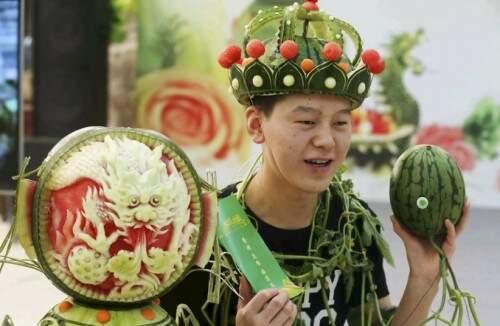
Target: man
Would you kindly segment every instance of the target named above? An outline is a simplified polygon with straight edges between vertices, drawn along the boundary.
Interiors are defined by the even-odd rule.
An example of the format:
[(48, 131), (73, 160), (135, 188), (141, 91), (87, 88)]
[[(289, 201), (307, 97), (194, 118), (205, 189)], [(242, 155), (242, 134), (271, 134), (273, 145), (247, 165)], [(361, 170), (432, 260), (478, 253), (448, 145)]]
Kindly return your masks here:
[[(291, 325), (300, 319), (305, 325), (344, 325), (346, 321), (355, 326), (368, 306), (364, 299), (367, 293), (375, 296), (383, 316), (391, 316), (393, 325), (414, 325), (426, 318), (437, 291), (440, 257), (427, 241), (415, 237), (406, 231), (393, 219), (394, 229), (404, 242), (410, 270), (405, 291), (397, 309), (391, 304), (382, 263), (386, 255), (376, 241), (364, 241), (364, 221), (380, 226), (365, 203), (349, 192), (349, 186), (335, 178), (345, 159), (349, 148), (352, 130), (351, 111), (359, 106), (367, 95), (373, 73), (382, 73), (384, 63), (373, 49), (363, 53), (363, 64), (358, 60), (361, 53), (361, 44), (358, 33), (348, 24), (318, 11), (316, 1), (308, 1), (301, 6), (296, 5), (285, 8), (276, 8), (260, 13), (247, 25), (245, 41), (246, 58), (241, 62), (239, 49), (234, 46), (228, 47), (219, 58), (219, 64), (229, 69), (233, 95), (244, 105), (247, 130), (253, 141), (262, 146), (262, 162), (258, 170), (251, 172), (243, 182), (227, 186), (220, 195), (221, 200), (234, 193), (265, 243), (294, 281), (305, 287), (305, 292), (292, 300), (286, 291), (269, 288), (254, 293), (245, 278), (240, 279), (239, 303), (227, 299), (215, 309), (234, 316), (235, 325)], [(447, 236), (442, 245), (443, 250), (451, 259), (457, 235), (462, 231), (468, 215), (467, 205), (463, 217), (456, 229), (450, 221), (446, 222)], [(349, 58), (342, 49), (344, 33), (352, 37), (356, 50), (355, 58)], [(232, 318), (222, 317), (223, 322), (214, 322), (222, 325)], [(376, 231), (371, 237), (381, 237)]]
[[(277, 242), (272, 240), (289, 233), (294, 240), (293, 233), (307, 235), (310, 228), (320, 193), (327, 189), (333, 176), (345, 159), (349, 147), (351, 132), (351, 103), (346, 99), (332, 95), (300, 95), (282, 95), (272, 106), (258, 105), (248, 107), (245, 112), (248, 130), (254, 142), (263, 145), (263, 164), (249, 183), (246, 191), (245, 202), (247, 208), (259, 221), (259, 230), (267, 244), (271, 241), (272, 251), (299, 254), (289, 247), (301, 248), (300, 244), (288, 242)], [(406, 289), (391, 325), (413, 325), (425, 319), (437, 291), (436, 277), (439, 273), (439, 255), (427, 242), (408, 233), (393, 219), (394, 229), (404, 242), (410, 268)], [(296, 308), (290, 307), (290, 302), (285, 293), (272, 290), (261, 291), (252, 297), (247, 284), (244, 280), (240, 288), (243, 299), (240, 303), (236, 320), (239, 325), (253, 325), (272, 324), (275, 318), (281, 326), (283, 320), (293, 321)], [(370, 248), (371, 258), (375, 264), (372, 274), (375, 281), (381, 309), (386, 310), (392, 308), (382, 267), (382, 257), (375, 248)], [(355, 311), (361, 300), (354, 290), (353, 295), (355, 299), (341, 304), (337, 302), (332, 305), (337, 314), (335, 324), (342, 324), (350, 311)], [(467, 215), (467, 211), (457, 230), (450, 221), (445, 222), (448, 233), (442, 249), (451, 257), (455, 247), (456, 234), (462, 231)], [(319, 314), (324, 307), (314, 309), (303, 304), (303, 311), (310, 312), (300, 317), (307, 320), (318, 318), (326, 321), (326, 316)], [(336, 285), (335, 291), (346, 291), (335, 272), (330, 283)], [(331, 218), (337, 218), (341, 211), (333, 198)], [(343, 293), (334, 293), (335, 300), (345, 300)], [(304, 245), (308, 239), (299, 236), (294, 237)], [(314, 292), (308, 296), (320, 295)], [(353, 315), (353, 320), (360, 317)]]

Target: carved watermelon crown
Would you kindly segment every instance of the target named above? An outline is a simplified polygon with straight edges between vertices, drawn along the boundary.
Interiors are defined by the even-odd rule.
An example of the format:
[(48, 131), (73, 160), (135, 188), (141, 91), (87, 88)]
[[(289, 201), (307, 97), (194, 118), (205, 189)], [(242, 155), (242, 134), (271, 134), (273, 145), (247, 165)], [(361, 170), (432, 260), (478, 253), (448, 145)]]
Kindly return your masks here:
[[(232, 44), (224, 50), (219, 57), (219, 64), (229, 70), (231, 89), (237, 100), (244, 105), (249, 105), (253, 96), (262, 96), (301, 93), (331, 94), (348, 98), (352, 103), (353, 108), (359, 107), (368, 94), (373, 74), (381, 73), (384, 68), (384, 62), (375, 50), (362, 51), (362, 41), (357, 31), (346, 22), (320, 11), (316, 0), (308, 0), (301, 7), (298, 3), (285, 7), (276, 6), (258, 13), (245, 28), (244, 47), (244, 59), (241, 58), (241, 47)], [(346, 36), (353, 42), (355, 50), (353, 57), (349, 57), (344, 50)]]

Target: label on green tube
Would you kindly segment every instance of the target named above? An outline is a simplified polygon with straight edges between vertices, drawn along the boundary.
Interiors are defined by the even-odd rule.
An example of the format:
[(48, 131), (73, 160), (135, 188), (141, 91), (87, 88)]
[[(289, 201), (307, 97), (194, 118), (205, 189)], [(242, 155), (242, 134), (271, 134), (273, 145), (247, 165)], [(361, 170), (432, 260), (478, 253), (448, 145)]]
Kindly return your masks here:
[(285, 289), (288, 293), (289, 298), (293, 298), (303, 292), (303, 288), (296, 285), (292, 282), (284, 272), (254, 227), (235, 195), (231, 195), (218, 201), (219, 213), (218, 234), (219, 240), (224, 247), (231, 255), (234, 261), (239, 269), (247, 279), (255, 292), (270, 288)]

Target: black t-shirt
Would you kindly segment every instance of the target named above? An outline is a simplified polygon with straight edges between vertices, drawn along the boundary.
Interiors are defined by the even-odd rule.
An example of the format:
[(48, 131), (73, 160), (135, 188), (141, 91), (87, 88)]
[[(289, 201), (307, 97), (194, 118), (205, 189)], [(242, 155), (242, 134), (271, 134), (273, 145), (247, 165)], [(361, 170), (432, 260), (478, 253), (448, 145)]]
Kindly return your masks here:
[[(271, 251), (289, 255), (306, 255), (311, 227), (292, 230), (281, 229), (265, 223), (247, 207), (246, 213), (257, 221), (257, 230)], [(189, 305), (201, 323), (204, 321), (199, 309), (206, 299), (206, 290), (208, 282), (208, 274), (200, 272), (196, 272), (191, 274), (162, 299), (162, 305), (170, 314), (175, 315), (175, 306), (180, 303), (185, 303)], [(361, 302), (361, 273), (355, 273), (355, 279), (351, 297), (346, 301), (346, 291), (344, 279), (340, 270), (336, 269), (326, 280), (328, 283), (327, 298), (336, 325), (344, 325), (350, 308), (359, 306)], [(329, 325), (328, 312), (324, 306), (319, 284), (305, 285), (306, 290), (299, 317), (304, 321), (304, 325)], [(389, 295), (383, 265), (383, 258), (376, 245), (372, 244), (367, 250), (367, 255), (374, 265), (372, 272), (373, 281), (377, 288), (377, 296), (381, 298)], [(340, 198), (332, 196), (327, 227), (336, 228), (342, 209)], [(225, 197), (236, 191), (236, 185), (232, 184), (223, 190), (220, 197)]]

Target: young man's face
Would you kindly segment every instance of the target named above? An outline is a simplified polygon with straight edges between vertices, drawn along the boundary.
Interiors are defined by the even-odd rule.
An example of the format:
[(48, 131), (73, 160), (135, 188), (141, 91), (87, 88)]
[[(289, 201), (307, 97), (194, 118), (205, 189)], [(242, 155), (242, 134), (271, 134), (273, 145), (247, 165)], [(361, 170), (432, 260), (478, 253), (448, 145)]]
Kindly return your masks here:
[(263, 144), (264, 158), (264, 163), (272, 174), (273, 179), (305, 192), (320, 192), (325, 190), (336, 171), (345, 159), (351, 141), (351, 105), (348, 100), (331, 95), (288, 95), (279, 100), (275, 105), (271, 115), (267, 118), (260, 112), (260, 125), (262, 136), (259, 142)]

